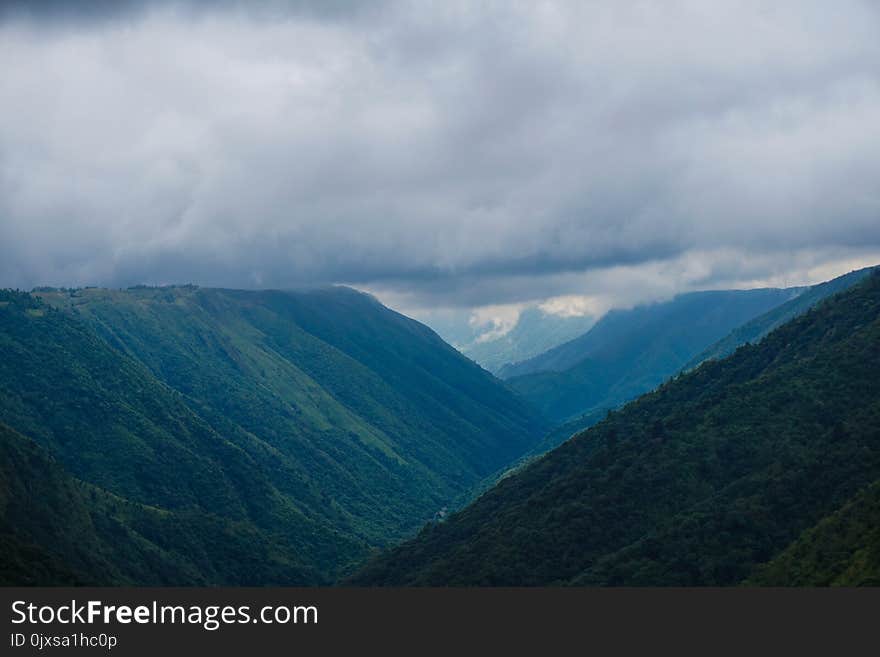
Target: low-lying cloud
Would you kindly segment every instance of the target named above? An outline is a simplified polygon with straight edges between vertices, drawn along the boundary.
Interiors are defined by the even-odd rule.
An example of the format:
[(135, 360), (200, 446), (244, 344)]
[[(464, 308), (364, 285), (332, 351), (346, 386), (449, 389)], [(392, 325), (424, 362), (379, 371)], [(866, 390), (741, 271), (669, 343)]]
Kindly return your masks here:
[(342, 282), (367, 288), (408, 308), (532, 303), (572, 295), (623, 303), (686, 289), (803, 278), (805, 272), (832, 271), (880, 254), (880, 12), (868, 2), (763, 2), (379, 3), (350, 10), (348, 3), (8, 3), (0, 24), (0, 286), (193, 282), (236, 287), (276, 287)]

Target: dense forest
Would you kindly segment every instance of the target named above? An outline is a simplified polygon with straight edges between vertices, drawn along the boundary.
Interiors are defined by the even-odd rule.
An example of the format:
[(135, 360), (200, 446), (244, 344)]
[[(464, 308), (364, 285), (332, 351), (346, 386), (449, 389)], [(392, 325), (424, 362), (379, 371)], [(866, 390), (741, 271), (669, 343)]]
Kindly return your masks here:
[(875, 274), (769, 333), (759, 344), (743, 346), (727, 359), (711, 360), (633, 402), (521, 470), (505, 478), (469, 506), (442, 523), (430, 524), (414, 539), (374, 559), (349, 581), (364, 585), (732, 585), (745, 582), (779, 584), (873, 583), (878, 573), (877, 490), (880, 467), (880, 275)]
[[(376, 546), (386, 545), (413, 532), (445, 505), (499, 467), (526, 452), (543, 435), (544, 423), (497, 380), (446, 344), (428, 328), (386, 308), (367, 295), (344, 288), (291, 292), (243, 292), (185, 287), (166, 288), (41, 290), (34, 294), (3, 291), (0, 306), (0, 421), (7, 426), (5, 458), (27, 452), (52, 461), (52, 480), (66, 487), (86, 485), (81, 512), (92, 517), (93, 543), (112, 546), (119, 531), (160, 559), (155, 569), (138, 568), (136, 551), (114, 552), (113, 567), (70, 559), (65, 536), (31, 531), (12, 517), (29, 506), (49, 512), (35, 492), (22, 485), (3, 509), (3, 544), (21, 557), (21, 547), (46, 552), (45, 563), (66, 563), (83, 582), (302, 584), (329, 583)], [(34, 521), (53, 527), (53, 516), (34, 515)]]
[(856, 495), (842, 507), (805, 532), (791, 545), (766, 565), (760, 567), (746, 583), (752, 585), (789, 586), (880, 586), (880, 480)]
[[(326, 574), (309, 561), (308, 546), (295, 536), (295, 524), (282, 531), (266, 530), (247, 520), (192, 507), (170, 510), (134, 502), (71, 476), (54, 457), (31, 440), (0, 423), (0, 565), (0, 585), (210, 585), (219, 582), (242, 585), (256, 582), (281, 585), (291, 582), (316, 583), (326, 580)], [(362, 553), (365, 545), (324, 531), (325, 549), (336, 558), (356, 559)]]
[[(198, 288), (54, 289), (0, 293), (0, 584), (311, 585), (341, 581), (361, 585), (777, 585), (876, 584), (880, 579), (880, 380), (880, 276), (864, 270), (803, 291), (739, 327), (694, 358), (690, 369), (621, 409), (595, 408), (590, 414), (554, 427), (497, 379), (442, 341), (433, 331), (348, 288), (252, 292)], [(683, 339), (670, 328), (650, 344), (672, 344)], [(593, 427), (567, 440), (582, 422)]]

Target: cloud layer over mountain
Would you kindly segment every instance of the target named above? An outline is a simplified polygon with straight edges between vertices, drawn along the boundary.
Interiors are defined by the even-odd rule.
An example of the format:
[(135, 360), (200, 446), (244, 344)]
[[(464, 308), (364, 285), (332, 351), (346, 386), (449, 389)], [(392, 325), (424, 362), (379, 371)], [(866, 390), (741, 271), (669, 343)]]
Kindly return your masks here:
[(753, 2), (389, 3), (363, 4), (304, 2), (6, 3), (0, 17), (0, 156), (0, 286), (189, 282), (239, 287), (275, 287), (334, 282), (354, 283), (409, 306), (512, 304), (583, 293), (626, 300), (635, 281), (652, 293), (757, 281), (803, 282), (807, 273), (875, 259), (880, 245), (880, 12), (870, 2)]

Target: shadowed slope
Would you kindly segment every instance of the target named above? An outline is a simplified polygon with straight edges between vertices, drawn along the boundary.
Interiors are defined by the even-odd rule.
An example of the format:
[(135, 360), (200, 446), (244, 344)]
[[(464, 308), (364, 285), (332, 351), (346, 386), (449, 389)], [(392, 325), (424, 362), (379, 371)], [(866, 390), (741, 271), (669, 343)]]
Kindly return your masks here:
[(861, 489), (880, 478), (880, 303), (880, 276), (875, 275), (769, 334), (759, 345), (743, 347), (728, 359), (710, 362), (630, 404), (517, 473), (506, 478), (464, 510), (369, 564), (353, 580), (357, 584), (514, 585), (566, 584), (615, 585), (731, 585), (745, 580), (820, 520), (839, 509)]

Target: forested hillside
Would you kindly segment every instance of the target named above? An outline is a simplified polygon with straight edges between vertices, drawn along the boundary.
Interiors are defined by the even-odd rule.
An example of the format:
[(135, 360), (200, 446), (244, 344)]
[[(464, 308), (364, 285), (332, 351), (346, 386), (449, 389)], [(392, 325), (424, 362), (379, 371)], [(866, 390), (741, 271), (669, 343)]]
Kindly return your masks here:
[[(217, 541), (204, 566), (194, 566), (191, 579), (213, 583), (325, 583), (365, 554), (369, 545), (383, 545), (412, 531), (476, 481), (528, 450), (540, 437), (544, 426), (528, 408), (487, 373), (440, 340), (431, 330), (386, 308), (368, 296), (343, 287), (294, 293), (205, 290), (190, 286), (170, 288), (41, 290), (38, 296), (4, 291), (0, 301), (0, 421), (43, 447), (70, 476), (130, 503), (189, 518), (220, 518), (266, 546), (279, 545), (284, 558), (277, 568), (214, 566), (213, 557), (234, 546), (232, 542)], [(156, 530), (159, 548), (172, 551), (179, 536)]]
[[(624, 407), (516, 474), (510, 476), (446, 522), (427, 526), (418, 537), (375, 559), (351, 581), (358, 584), (407, 585), (733, 585), (749, 580), (777, 584), (871, 582), (876, 549), (874, 489), (869, 488), (880, 476), (880, 275), (873, 276), (773, 331), (758, 344), (742, 347), (727, 359), (708, 362)], [(840, 558), (829, 557), (826, 547), (834, 549)], [(842, 525), (853, 529), (841, 536)]]
[[(134, 502), (72, 477), (54, 457), (29, 439), (0, 423), (0, 585), (160, 585), (164, 586), (261, 583), (282, 585), (293, 581), (316, 584), (326, 580), (327, 575), (314, 567), (303, 541), (292, 536), (291, 528), (261, 529), (251, 522), (216, 514), (194, 507), (171, 511)], [(347, 560), (362, 554), (365, 545), (349, 542)], [(337, 538), (326, 542), (337, 554), (345, 539)]]
[(706, 360), (723, 358), (731, 354), (741, 345), (758, 342), (774, 329), (802, 314), (820, 302), (832, 295), (847, 289), (862, 280), (875, 270), (874, 266), (853, 271), (825, 282), (811, 286), (794, 298), (782, 304), (742, 325), (695, 357), (684, 369), (691, 369)]
[(503, 368), (500, 375), (517, 391), (553, 420), (563, 422), (593, 411), (613, 408), (655, 387), (676, 373), (696, 355), (740, 325), (799, 294), (801, 289), (755, 289), (757, 290), (700, 292), (681, 295), (670, 301), (610, 312), (584, 335), (525, 362)]
[(800, 586), (880, 586), (880, 480), (858, 493), (841, 508), (805, 532), (789, 547), (765, 566), (761, 567), (748, 583), (753, 585)]

